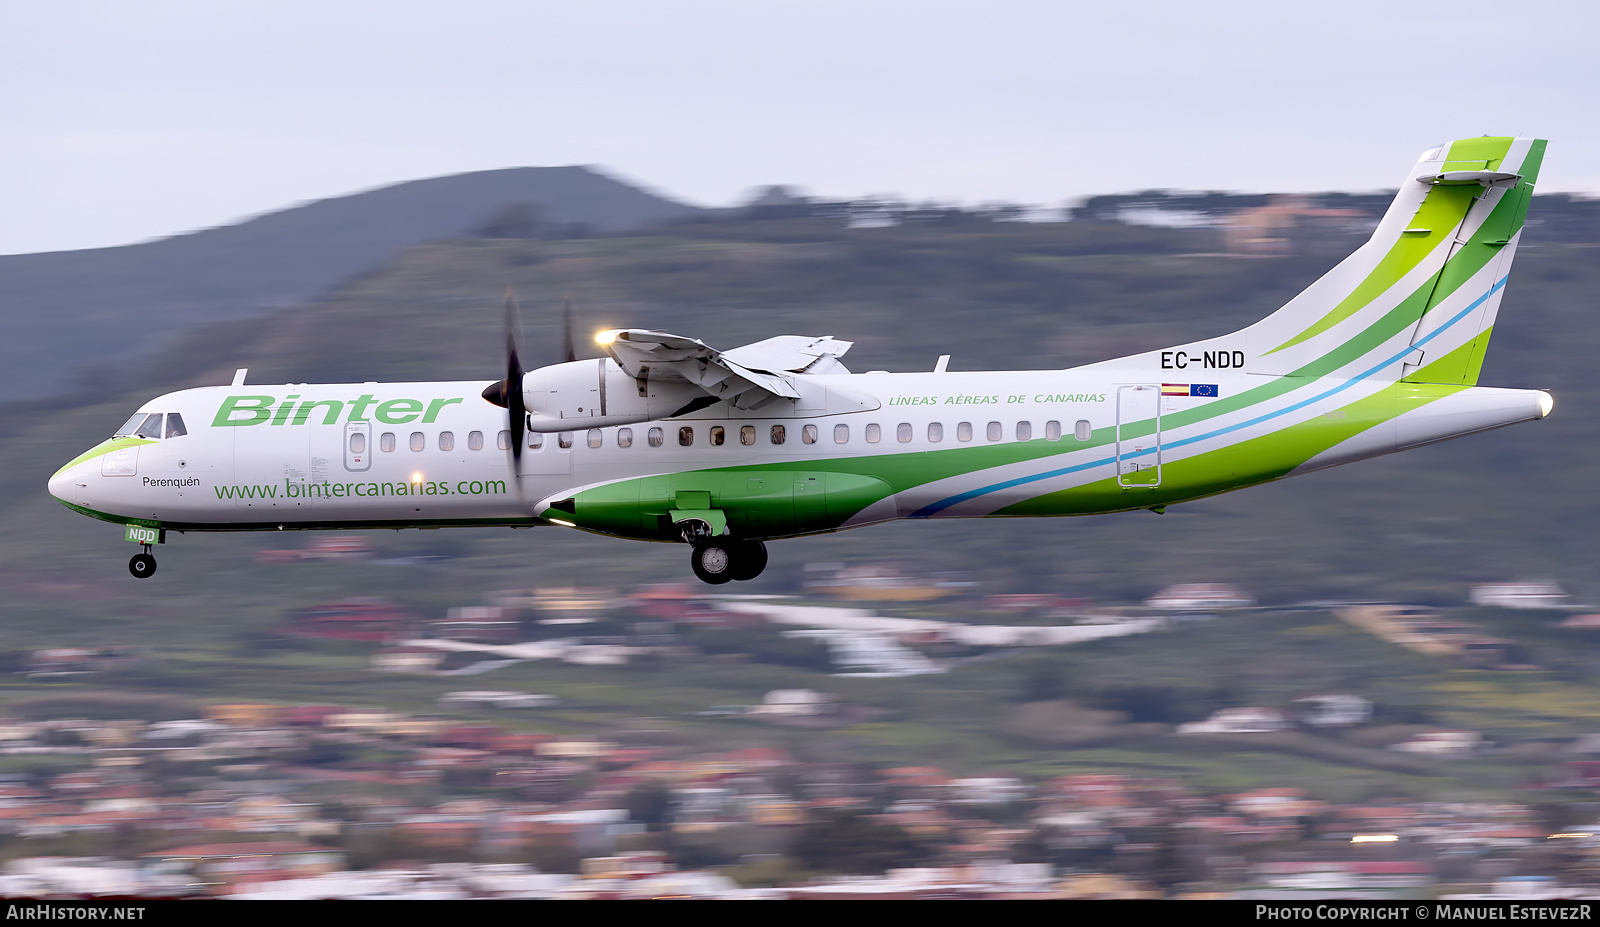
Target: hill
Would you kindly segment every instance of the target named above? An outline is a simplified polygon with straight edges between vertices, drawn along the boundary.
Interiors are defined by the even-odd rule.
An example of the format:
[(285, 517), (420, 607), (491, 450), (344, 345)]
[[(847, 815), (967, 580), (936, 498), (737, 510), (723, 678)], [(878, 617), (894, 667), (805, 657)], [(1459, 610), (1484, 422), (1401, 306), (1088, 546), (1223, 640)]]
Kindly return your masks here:
[(0, 256), (0, 399), (37, 399), (84, 387), (98, 388), (106, 368), (155, 349), (177, 333), (205, 323), (244, 318), (313, 301), (351, 277), (368, 272), (403, 249), (425, 242), (475, 234), (537, 238), (609, 233), (645, 227), (695, 214), (696, 209), (641, 190), (584, 166), (485, 171), (410, 182), (290, 208), (236, 224), (147, 243), (107, 249)]

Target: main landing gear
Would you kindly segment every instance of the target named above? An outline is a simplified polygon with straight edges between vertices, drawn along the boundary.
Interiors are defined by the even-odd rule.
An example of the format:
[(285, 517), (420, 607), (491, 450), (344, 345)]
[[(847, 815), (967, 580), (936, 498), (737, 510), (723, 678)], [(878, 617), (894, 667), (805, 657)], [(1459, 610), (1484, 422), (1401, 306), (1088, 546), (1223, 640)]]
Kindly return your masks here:
[(149, 577), (155, 573), (157, 568), (156, 560), (150, 552), (151, 546), (147, 544), (143, 546), (143, 552), (132, 557), (129, 562), (129, 571), (136, 578), (144, 579)]
[(724, 537), (704, 538), (695, 540), (691, 557), (691, 566), (696, 576), (707, 584), (723, 584), (733, 580), (750, 580), (760, 575), (769, 561), (765, 544), (758, 540), (740, 540)]

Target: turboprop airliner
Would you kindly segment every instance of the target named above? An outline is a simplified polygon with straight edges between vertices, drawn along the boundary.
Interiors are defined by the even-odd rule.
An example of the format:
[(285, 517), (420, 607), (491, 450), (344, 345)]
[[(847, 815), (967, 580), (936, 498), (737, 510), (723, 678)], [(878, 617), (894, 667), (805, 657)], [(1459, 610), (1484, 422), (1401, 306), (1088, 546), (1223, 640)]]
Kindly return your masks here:
[(604, 356), (524, 370), (509, 307), (505, 377), (499, 381), (253, 385), (240, 370), (231, 384), (172, 392), (144, 404), (113, 436), (67, 463), (49, 480), (49, 492), (74, 511), (119, 525), (141, 549), (128, 566), (136, 578), (156, 572), (152, 549), (174, 531), (556, 526), (635, 540), (686, 543), (694, 573), (708, 584), (753, 579), (767, 564), (767, 541), (908, 519), (1083, 515), (1164, 507), (1240, 488), (1547, 416), (1554, 403), (1548, 392), (1476, 386), (1545, 149), (1544, 140), (1489, 136), (1457, 140), (1422, 153), (1369, 241), (1271, 316), (1231, 334), (1070, 369), (950, 373), (943, 357), (930, 372), (852, 374), (841, 361), (851, 344), (828, 337), (782, 335), (727, 351), (660, 330), (620, 329), (596, 337)]

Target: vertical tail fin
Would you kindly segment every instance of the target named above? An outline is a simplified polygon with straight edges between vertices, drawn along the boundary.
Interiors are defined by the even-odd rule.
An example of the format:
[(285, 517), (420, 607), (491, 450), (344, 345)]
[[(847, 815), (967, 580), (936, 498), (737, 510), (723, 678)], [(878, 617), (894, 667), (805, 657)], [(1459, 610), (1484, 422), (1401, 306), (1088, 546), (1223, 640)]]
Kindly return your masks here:
[(1476, 382), (1545, 150), (1545, 140), (1489, 136), (1457, 140), (1424, 153), (1408, 176), (1369, 242), (1275, 313), (1248, 329), (1250, 372), (1281, 375), (1367, 374), (1386, 379), (1471, 385)]

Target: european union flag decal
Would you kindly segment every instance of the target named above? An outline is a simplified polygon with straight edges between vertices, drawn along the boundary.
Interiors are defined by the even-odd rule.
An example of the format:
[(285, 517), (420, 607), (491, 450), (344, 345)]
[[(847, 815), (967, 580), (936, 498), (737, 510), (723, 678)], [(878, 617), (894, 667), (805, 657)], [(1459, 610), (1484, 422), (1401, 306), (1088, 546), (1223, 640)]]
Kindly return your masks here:
[(1218, 397), (1218, 387), (1214, 384), (1191, 384), (1189, 395), (1193, 397), (1197, 397), (1214, 398)]

